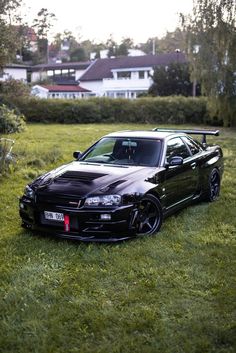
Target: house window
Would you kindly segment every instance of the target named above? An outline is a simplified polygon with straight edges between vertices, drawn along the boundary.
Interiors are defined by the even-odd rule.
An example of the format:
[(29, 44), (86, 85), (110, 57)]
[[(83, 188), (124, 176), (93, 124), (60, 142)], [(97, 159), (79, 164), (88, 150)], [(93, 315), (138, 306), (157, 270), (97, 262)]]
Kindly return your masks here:
[(68, 70), (69, 71), (68, 69), (63, 69), (62, 72), (62, 76), (68, 76), (69, 74)]
[(41, 93), (39, 88), (35, 88), (37, 87), (33, 88), (31, 92), (33, 95), (37, 95)]
[(125, 72), (117, 72), (117, 78), (120, 79), (126, 78), (130, 79), (131, 77), (131, 72), (127, 71), (123, 71)]
[(130, 98), (133, 98), (131, 99), (135, 98), (135, 92), (131, 92), (130, 94)]
[[(115, 96), (114, 92), (108, 92), (107, 95), (108, 97), (112, 98), (116, 97)], [(89, 95), (91, 95), (90, 93)]]
[(65, 69), (59, 70), (61, 69), (57, 69), (55, 70), (49, 70), (47, 71), (47, 75), (50, 77), (75, 77), (75, 70), (73, 69)]
[(139, 71), (138, 75), (139, 73), (139, 79), (144, 79), (145, 77), (145, 72), (143, 71)]
[(69, 76), (75, 76), (75, 70), (73, 69), (69, 69)]
[(55, 70), (54, 73), (55, 76), (61, 76), (61, 70)]
[(117, 92), (116, 95), (117, 98), (125, 98), (125, 92)]

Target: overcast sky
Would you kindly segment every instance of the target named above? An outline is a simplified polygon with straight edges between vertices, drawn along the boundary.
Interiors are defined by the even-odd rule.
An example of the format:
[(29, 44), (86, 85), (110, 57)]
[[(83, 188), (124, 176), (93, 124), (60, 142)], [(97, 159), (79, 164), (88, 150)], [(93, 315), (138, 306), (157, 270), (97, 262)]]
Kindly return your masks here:
[(168, 31), (172, 31), (177, 27), (179, 19), (179, 13), (182, 12), (186, 14), (191, 12), (192, 8), (192, 0), (61, 0), (23, 0), (25, 4), (24, 13), (27, 13), (27, 19), (29, 24), (32, 19), (36, 17), (38, 11), (44, 7), (55, 14), (57, 19), (53, 29), (54, 33), (62, 32), (66, 29), (71, 30), (77, 37), (78, 33), (84, 39), (88, 39), (97, 41), (105, 41), (112, 33), (114, 40), (119, 41), (124, 37), (129, 37), (134, 39), (135, 43), (144, 42), (149, 38), (155, 36), (162, 37)]

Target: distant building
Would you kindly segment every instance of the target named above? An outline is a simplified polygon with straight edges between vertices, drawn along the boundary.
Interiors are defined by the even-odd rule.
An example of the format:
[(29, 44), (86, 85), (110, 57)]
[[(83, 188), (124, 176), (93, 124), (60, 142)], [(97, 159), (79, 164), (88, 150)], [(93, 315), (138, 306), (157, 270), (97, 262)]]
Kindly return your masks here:
[(104, 50), (100, 50), (100, 57), (101, 59), (108, 58), (108, 56), (109, 50), (107, 49), (102, 49)]
[[(46, 64), (36, 65), (31, 68), (31, 81), (36, 82), (48, 79), (56, 85), (71, 85), (78, 86), (79, 83), (88, 92), (81, 92), (80, 98), (90, 96), (120, 98), (118, 97), (134, 99), (140, 94), (147, 93), (153, 82), (152, 77), (155, 67), (160, 66), (167, 66), (172, 62), (186, 63), (187, 59), (183, 53), (176, 51), (177, 52), (155, 55), (151, 54), (147, 55), (125, 56), (121, 57), (97, 59), (90, 61), (83, 62)], [(51, 97), (51, 93), (47, 93), (47, 97)], [(140, 51), (135, 54), (142, 54)], [(63, 94), (59, 93), (58, 97)]]
[(86, 62), (72, 62), (62, 63), (42, 64), (36, 65), (31, 67), (31, 83), (48, 79), (57, 84), (77, 84), (82, 74), (84, 74), (86, 70), (92, 62), (88, 61)]
[[(128, 49), (128, 56), (142, 56), (146, 55), (142, 50), (138, 49)], [(99, 55), (100, 53), (100, 59), (103, 59), (108, 58), (109, 50), (107, 49), (102, 49), (104, 50), (100, 50)], [(94, 52), (93, 51), (90, 55), (90, 60), (94, 60), (96, 56), (96, 53)]]
[(104, 96), (106, 97), (119, 98), (119, 97), (133, 99), (142, 93), (146, 93), (153, 82), (151, 76), (156, 66), (167, 66), (171, 63), (176, 62), (183, 63), (188, 62), (184, 54), (179, 52), (177, 52), (164, 54), (154, 55), (151, 54), (145, 55), (98, 59), (92, 62), (91, 64), (80, 78), (79, 80), (83, 87), (89, 90), (99, 97)]
[(142, 50), (138, 49), (128, 49), (128, 56), (142, 56), (146, 55)]
[(2, 69), (4, 70), (0, 70), (0, 81), (5, 81), (11, 79), (20, 80), (24, 82), (27, 82), (27, 72), (29, 68), (29, 66), (18, 64), (8, 64)]

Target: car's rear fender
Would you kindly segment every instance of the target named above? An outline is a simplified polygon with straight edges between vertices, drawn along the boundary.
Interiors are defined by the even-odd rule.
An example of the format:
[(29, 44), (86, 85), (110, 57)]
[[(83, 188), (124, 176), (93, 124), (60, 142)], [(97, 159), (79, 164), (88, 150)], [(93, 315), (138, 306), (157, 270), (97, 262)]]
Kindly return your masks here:
[(219, 173), (220, 179), (222, 179), (222, 177), (224, 169), (223, 158), (223, 154), (221, 148), (218, 146), (213, 146), (208, 148), (209, 152), (201, 162), (200, 165), (200, 179), (201, 189), (202, 193), (205, 193), (208, 187), (208, 182), (211, 171), (215, 168), (217, 169)]

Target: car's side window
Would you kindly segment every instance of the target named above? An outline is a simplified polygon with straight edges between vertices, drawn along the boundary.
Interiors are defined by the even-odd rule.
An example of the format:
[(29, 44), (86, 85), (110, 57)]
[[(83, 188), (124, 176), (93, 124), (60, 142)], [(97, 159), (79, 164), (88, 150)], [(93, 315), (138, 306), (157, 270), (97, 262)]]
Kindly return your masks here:
[(193, 155), (197, 154), (200, 150), (200, 149), (199, 145), (198, 147), (196, 143), (189, 138), (187, 137), (182, 137), (182, 138), (189, 148), (191, 152), (192, 156)]
[(189, 157), (190, 155), (190, 153), (184, 142), (180, 139), (182, 138), (173, 138), (167, 142), (166, 161), (169, 162), (172, 157), (178, 156), (183, 158), (184, 159)]

